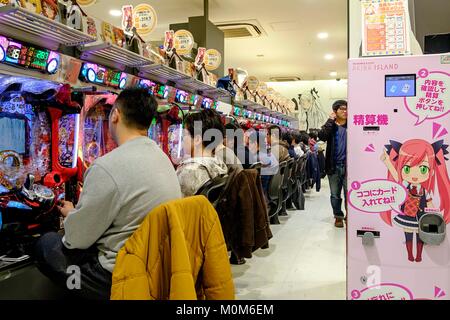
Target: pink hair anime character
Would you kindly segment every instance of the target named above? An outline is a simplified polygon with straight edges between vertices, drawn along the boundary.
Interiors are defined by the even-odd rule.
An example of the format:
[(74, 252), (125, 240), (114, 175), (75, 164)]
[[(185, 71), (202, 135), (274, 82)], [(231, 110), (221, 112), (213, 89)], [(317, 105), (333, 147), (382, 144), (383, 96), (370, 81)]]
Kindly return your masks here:
[[(424, 243), (420, 238), (418, 234), (419, 230), (419, 220), (426, 212), (426, 208), (435, 208), (434, 195), (439, 194), (440, 201), (439, 208), (442, 215), (446, 223), (450, 223), (450, 184), (446, 164), (446, 159), (448, 145), (445, 145), (443, 140), (431, 144), (426, 141), (418, 139), (414, 139), (408, 141), (403, 144), (395, 141), (391, 141), (381, 158), (388, 169), (388, 180), (394, 181), (405, 186), (408, 191), (406, 202), (401, 207), (401, 214), (399, 214), (392, 219), (392, 211), (385, 212), (381, 214), (383, 220), (391, 226), (394, 224), (404, 230), (408, 255), (408, 260), (412, 262), (421, 262)], [(416, 234), (417, 252), (416, 258), (414, 257), (413, 250), (413, 244), (414, 234)]]

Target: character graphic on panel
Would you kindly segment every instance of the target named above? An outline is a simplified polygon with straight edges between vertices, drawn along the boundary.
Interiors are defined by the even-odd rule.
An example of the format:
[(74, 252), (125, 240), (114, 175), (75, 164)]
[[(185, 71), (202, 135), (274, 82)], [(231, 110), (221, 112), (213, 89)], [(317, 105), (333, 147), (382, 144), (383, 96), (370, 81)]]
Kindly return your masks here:
[(20, 6), (24, 8), (31, 11), (32, 12), (39, 14), (42, 12), (42, 7), (41, 0), (20, 0)]
[[(408, 260), (412, 262), (421, 262), (424, 243), (420, 238), (418, 234), (419, 230), (419, 220), (425, 214), (427, 209), (439, 208), (441, 214), (446, 223), (450, 223), (450, 183), (446, 165), (448, 145), (444, 144), (443, 139), (432, 144), (426, 141), (417, 139), (413, 139), (403, 143), (391, 141), (381, 158), (388, 170), (388, 180), (394, 181), (402, 185), (407, 189), (408, 193), (406, 201), (401, 208), (402, 213), (397, 215), (392, 220), (392, 211), (382, 213), (382, 218), (386, 223), (390, 225), (394, 224), (404, 230), (406, 242), (406, 247), (408, 255)], [(417, 251), (414, 257), (413, 249), (414, 233), (416, 236), (416, 245)], [(437, 195), (439, 195), (440, 202), (438, 206), (436, 202)]]
[(58, 1), (56, 0), (42, 0), (42, 14), (49, 19), (59, 21), (59, 14)]

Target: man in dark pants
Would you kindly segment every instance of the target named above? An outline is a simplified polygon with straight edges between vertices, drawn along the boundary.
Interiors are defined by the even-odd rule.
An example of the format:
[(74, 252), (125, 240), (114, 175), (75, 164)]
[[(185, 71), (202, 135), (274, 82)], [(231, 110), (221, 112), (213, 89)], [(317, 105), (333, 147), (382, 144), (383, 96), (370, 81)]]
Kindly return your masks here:
[(36, 244), (34, 257), (41, 272), (57, 284), (83, 298), (92, 299), (109, 299), (113, 274), (117, 255), (128, 239), (134, 233), (151, 210), (165, 202), (181, 198), (181, 191), (175, 171), (169, 159), (156, 144), (147, 137), (149, 126), (156, 114), (157, 102), (145, 89), (126, 89), (119, 95), (109, 117), (109, 127), (112, 137), (119, 146), (115, 150), (96, 160), (86, 173), (82, 194), (76, 208), (72, 203), (64, 201), (59, 209), (64, 219), (64, 235), (57, 233), (49, 233), (42, 236)]
[(327, 141), (326, 164), (326, 172), (329, 179), (331, 191), (331, 203), (335, 219), (335, 226), (338, 228), (343, 228), (344, 224), (345, 216), (342, 210), (342, 192), (344, 192), (345, 204), (346, 212), (347, 210), (347, 171), (346, 167), (347, 140), (347, 102), (343, 100), (338, 100), (333, 105), (333, 112), (330, 117), (330, 118), (319, 133), (319, 138), (323, 141)]

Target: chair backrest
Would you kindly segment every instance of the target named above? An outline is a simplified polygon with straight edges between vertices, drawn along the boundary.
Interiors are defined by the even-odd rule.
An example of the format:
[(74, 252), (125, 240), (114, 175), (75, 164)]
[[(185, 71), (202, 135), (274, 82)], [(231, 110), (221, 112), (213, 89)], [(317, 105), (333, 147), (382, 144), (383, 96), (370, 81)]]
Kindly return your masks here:
[(294, 163), (294, 159), (289, 159), (287, 162), (285, 171), (283, 175), (283, 177), (282, 188), (287, 189), (289, 184), (289, 179), (291, 175), (292, 168)]
[(229, 177), (228, 175), (222, 175), (224, 176), (219, 176), (207, 182), (200, 188), (196, 194), (198, 197), (198, 195), (202, 195), (206, 197), (215, 208), (217, 204), (220, 199), (222, 192), (227, 185), (227, 184)]
[(268, 192), (269, 200), (273, 201), (277, 199), (281, 196), (280, 191), (282, 187), (283, 179), (285, 172), (287, 168), (287, 162), (281, 162), (279, 166), (279, 171), (277, 174), (273, 175), (270, 181), (269, 189)]

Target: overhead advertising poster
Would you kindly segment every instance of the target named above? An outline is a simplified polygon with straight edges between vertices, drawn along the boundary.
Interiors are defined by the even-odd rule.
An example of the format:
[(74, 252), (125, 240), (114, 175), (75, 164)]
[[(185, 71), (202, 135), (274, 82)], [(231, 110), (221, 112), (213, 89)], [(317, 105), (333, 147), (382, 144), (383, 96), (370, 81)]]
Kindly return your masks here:
[(362, 56), (377, 56), (404, 55), (410, 53), (410, 39), (409, 35), (410, 27), (408, 0), (362, 0), (362, 15), (363, 37)]

